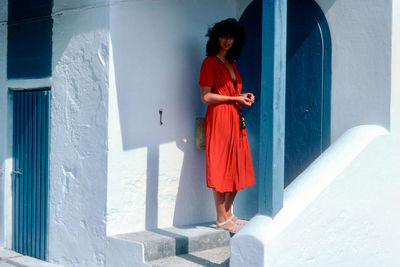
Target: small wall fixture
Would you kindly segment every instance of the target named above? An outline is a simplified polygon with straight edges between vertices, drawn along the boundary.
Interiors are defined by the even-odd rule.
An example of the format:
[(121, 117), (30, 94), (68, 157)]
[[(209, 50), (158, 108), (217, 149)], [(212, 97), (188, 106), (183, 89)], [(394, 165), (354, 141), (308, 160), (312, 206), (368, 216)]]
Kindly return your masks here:
[(162, 118), (163, 110), (161, 109), (159, 109), (160, 121), (160, 125), (163, 125)]

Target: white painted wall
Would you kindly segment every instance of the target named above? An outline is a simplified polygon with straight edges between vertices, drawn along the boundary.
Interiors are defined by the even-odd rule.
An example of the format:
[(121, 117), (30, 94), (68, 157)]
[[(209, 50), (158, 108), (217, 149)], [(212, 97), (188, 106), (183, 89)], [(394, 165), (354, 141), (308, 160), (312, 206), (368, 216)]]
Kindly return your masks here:
[(391, 102), (391, 132), (397, 135), (400, 135), (400, 74), (399, 76), (400, 70), (400, 0), (393, 0), (393, 13), (392, 36), (392, 79)]
[(332, 142), (348, 129), (356, 125), (371, 124), (377, 124), (390, 129), (390, 91), (391, 77), (390, 73), (391, 63), (391, 0), (376, 1), (372, 0), (316, 0), (324, 12), (330, 27), (332, 39), (332, 107), (331, 126)]
[(286, 189), (284, 207), (273, 219), (263, 216), (254, 219), (231, 240), (231, 266), (328, 266), (400, 266), (400, 259), (398, 252), (400, 248), (398, 227), (400, 223), (400, 216), (397, 211), (400, 198), (398, 191), (400, 184), (400, 168), (398, 164), (400, 139), (400, 135), (385, 135), (386, 130), (371, 126), (359, 126), (348, 131), (341, 137)]
[(7, 115), (8, 95), (6, 85), (7, 49), (7, 13), (8, 1), (4, 0), (0, 0), (0, 247), (5, 246), (5, 234), (7, 225), (5, 220), (6, 204), (5, 184), (7, 175), (6, 174), (6, 161), (9, 157), (7, 151), (7, 126)]
[(107, 120), (108, 98), (109, 8), (105, 6), (96, 7), (96, 1), (91, 1), (93, 8), (76, 9), (76, 2), (71, 3), (73, 10), (66, 8), (66, 1), (54, 1), (54, 12), (64, 10), (54, 17), (53, 34), (52, 91), (51, 108), (50, 169), (49, 218), (49, 237), (48, 244), (50, 261), (66, 266), (106, 266), (106, 216), (107, 174)]
[[(112, 62), (110, 70), (109, 135), (109, 158), (107, 208), (107, 233), (111, 235), (120, 233), (133, 232), (151, 228), (188, 224), (216, 220), (211, 191), (206, 188), (204, 151), (197, 150), (194, 145), (195, 117), (204, 115), (206, 106), (201, 104), (199, 97), (198, 77), (201, 63), (205, 55), (205, 48), (207, 27), (222, 19), (236, 16), (236, 3), (230, 0), (216, 1), (211, 0), (185, 1), (172, 0), (168, 1), (132, 1), (111, 5), (111, 24)], [(160, 125), (159, 109), (163, 109), (163, 125)]]

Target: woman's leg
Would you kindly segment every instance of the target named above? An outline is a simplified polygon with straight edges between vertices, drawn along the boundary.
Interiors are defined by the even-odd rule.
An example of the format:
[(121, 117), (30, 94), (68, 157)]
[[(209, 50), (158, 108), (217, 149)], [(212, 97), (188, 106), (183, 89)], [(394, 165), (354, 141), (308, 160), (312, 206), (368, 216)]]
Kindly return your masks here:
[(227, 219), (232, 217), (233, 212), (232, 209), (233, 202), (235, 197), (237, 193), (237, 191), (232, 191), (234, 192), (226, 192), (225, 195), (225, 210), (227, 218)]
[(236, 224), (240, 227), (241, 227), (248, 223), (247, 222), (246, 220), (241, 220), (233, 216), (233, 204), (237, 191), (233, 191), (225, 194), (225, 209), (227, 218), (230, 219)]
[(216, 191), (217, 190), (213, 190), (214, 196), (215, 205), (217, 214), (217, 221), (219, 222), (223, 222), (227, 220), (228, 219), (226, 215), (225, 204), (225, 193), (221, 193)]
[(228, 220), (229, 218), (226, 213), (225, 205), (226, 193), (221, 193), (214, 190), (213, 191), (214, 195), (214, 199), (217, 213), (217, 228), (222, 228), (231, 232), (231, 233), (235, 233), (239, 231), (240, 227), (233, 222), (232, 220)]

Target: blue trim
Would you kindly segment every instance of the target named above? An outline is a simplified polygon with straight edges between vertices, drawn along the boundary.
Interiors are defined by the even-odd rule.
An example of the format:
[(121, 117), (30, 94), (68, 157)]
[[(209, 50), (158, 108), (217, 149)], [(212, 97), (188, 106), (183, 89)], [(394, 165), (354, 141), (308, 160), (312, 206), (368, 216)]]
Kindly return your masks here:
[(286, 38), (287, 16), (287, 0), (264, 0), (262, 3), (262, 52), (261, 83), (260, 112), (260, 137), (259, 164), (259, 202), (258, 213), (273, 216), (282, 208), (283, 204), (284, 172), (284, 147), (285, 125), (285, 94), (286, 60)]
[(316, 19), (318, 20), (323, 38), (324, 50), (324, 56), (323, 91), (323, 129), (322, 144), (323, 150), (330, 146), (331, 140), (331, 103), (332, 69), (332, 44), (330, 31), (328, 23), (324, 14), (320, 7), (315, 3), (315, 9)]

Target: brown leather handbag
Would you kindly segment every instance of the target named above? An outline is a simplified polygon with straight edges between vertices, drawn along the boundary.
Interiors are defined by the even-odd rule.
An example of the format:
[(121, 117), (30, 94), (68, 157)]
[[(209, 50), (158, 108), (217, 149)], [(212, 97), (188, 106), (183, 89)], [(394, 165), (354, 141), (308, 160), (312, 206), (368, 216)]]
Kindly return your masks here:
[(197, 117), (196, 120), (196, 133), (195, 131), (196, 139), (196, 147), (201, 150), (205, 150), (206, 148), (206, 138), (204, 124), (204, 117)]

